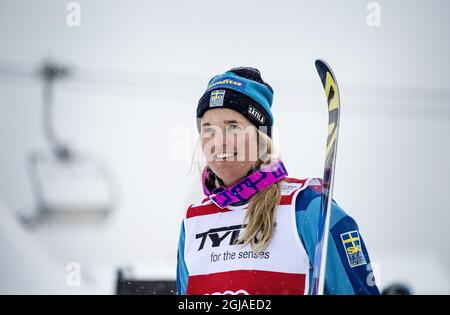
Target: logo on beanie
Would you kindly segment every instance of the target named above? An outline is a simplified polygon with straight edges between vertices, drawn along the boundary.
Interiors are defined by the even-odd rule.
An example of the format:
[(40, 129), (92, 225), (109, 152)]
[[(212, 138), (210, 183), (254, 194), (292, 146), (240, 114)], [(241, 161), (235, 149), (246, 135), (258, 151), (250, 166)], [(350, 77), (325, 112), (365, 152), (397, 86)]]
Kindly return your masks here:
[(265, 122), (265, 118), (263, 114), (254, 107), (250, 105), (248, 108), (248, 114), (255, 118), (258, 121), (262, 124), (266, 123)]
[(246, 82), (237, 78), (229, 77), (222, 77), (221, 80), (210, 83), (207, 88), (207, 91), (212, 89), (215, 88), (227, 88), (236, 89), (242, 91), (244, 90), (246, 86)]
[(210, 97), (210, 101), (209, 105), (210, 107), (214, 107), (223, 106), (224, 97), (225, 93), (225, 90), (214, 90), (216, 91), (212, 91)]

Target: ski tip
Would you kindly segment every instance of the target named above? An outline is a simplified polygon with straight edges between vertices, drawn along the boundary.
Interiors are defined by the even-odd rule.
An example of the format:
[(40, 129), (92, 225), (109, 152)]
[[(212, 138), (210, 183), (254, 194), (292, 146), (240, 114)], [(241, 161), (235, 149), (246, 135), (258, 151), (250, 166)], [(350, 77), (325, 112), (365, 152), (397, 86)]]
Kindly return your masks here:
[(320, 59), (316, 59), (318, 60), (315, 60), (315, 66), (319, 75), (323, 86), (325, 86), (326, 78), (326, 73), (329, 72), (329, 68), (324, 60)]
[(333, 72), (327, 62), (326, 62), (322, 59), (316, 59), (315, 62), (315, 66), (323, 84), (325, 87), (326, 75), (327, 71), (332, 76), (334, 81), (336, 82), (335, 76)]
[(322, 59), (318, 58), (320, 59), (316, 59), (315, 62), (316, 66), (319, 64), (324, 63), (322, 64), (326, 64), (326, 62)]
[(322, 73), (328, 71), (330, 72), (330, 66), (322, 59), (317, 59), (315, 62), (315, 64), (317, 71)]

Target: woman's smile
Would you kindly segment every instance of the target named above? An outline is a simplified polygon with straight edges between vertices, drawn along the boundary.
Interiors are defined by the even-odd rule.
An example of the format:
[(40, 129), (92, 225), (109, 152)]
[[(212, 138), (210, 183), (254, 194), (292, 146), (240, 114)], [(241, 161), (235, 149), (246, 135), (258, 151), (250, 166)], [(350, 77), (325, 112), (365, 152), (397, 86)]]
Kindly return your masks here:
[(229, 153), (216, 154), (214, 158), (215, 161), (217, 162), (234, 161), (236, 160), (235, 157), (238, 154), (235, 152), (227, 152)]

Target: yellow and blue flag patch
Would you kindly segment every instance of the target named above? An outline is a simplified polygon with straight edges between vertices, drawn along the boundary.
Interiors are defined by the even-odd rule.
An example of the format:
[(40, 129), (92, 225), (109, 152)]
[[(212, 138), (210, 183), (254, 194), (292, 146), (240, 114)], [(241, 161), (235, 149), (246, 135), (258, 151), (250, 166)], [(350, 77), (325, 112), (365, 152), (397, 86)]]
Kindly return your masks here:
[(225, 90), (215, 90), (211, 92), (210, 98), (209, 107), (214, 107), (223, 106), (224, 98), (225, 94)]
[(357, 266), (364, 265), (367, 263), (366, 259), (363, 252), (360, 238), (358, 230), (347, 232), (340, 235), (346, 254), (349, 263), (352, 268)]

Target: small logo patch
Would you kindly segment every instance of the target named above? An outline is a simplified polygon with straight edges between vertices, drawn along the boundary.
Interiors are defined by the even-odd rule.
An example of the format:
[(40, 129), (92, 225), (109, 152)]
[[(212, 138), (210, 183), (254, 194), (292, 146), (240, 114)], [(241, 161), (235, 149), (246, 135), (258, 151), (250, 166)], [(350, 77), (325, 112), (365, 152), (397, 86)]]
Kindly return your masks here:
[(209, 105), (210, 107), (214, 107), (223, 106), (224, 97), (225, 93), (225, 90), (216, 90), (211, 92)]
[(224, 77), (219, 81), (217, 81), (212, 83), (208, 85), (207, 90), (210, 90), (216, 88), (231, 88), (237, 90), (244, 91), (244, 90), (246, 86), (246, 82), (237, 78), (231, 77)]
[(353, 231), (347, 232), (340, 235), (349, 263), (350, 267), (354, 267), (366, 264), (367, 263), (364, 254), (362, 250), (359, 233), (356, 229)]
[(265, 122), (265, 118), (263, 114), (255, 108), (253, 106), (249, 106), (248, 109), (248, 113), (252, 116), (262, 124), (266, 123)]
[(293, 185), (282, 185), (281, 188), (282, 193), (290, 194), (292, 191), (300, 187), (301, 187), (301, 185), (297, 185), (291, 184)]

